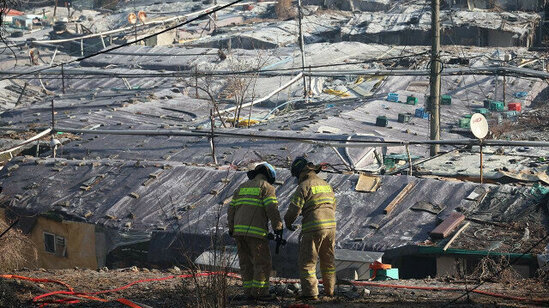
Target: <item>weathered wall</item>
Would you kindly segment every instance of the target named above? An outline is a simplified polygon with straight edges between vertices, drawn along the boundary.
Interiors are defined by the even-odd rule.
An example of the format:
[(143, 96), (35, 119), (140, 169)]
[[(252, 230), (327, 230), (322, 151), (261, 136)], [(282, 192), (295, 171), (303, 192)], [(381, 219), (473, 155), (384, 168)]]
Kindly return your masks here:
[(456, 264), (457, 258), (452, 256), (443, 256), (436, 258), (436, 273), (437, 277), (448, 276), (458, 276), (457, 266)]
[(377, 0), (304, 0), (303, 3), (305, 5), (315, 5), (320, 6), (331, 9), (337, 9), (347, 11), (368, 11), (373, 12), (389, 10), (390, 6), (390, 1)]
[[(36, 245), (38, 252), (38, 266), (45, 268), (67, 268), (78, 267), (94, 269), (98, 268), (98, 261), (96, 255), (96, 244), (95, 225), (84, 223), (65, 221), (58, 222), (44, 217), (39, 217), (30, 235), (31, 239)], [(44, 232), (51, 233), (65, 238), (66, 246), (66, 256), (62, 257), (45, 251), (44, 236)]]
[(539, 11), (543, 7), (545, 0), (479, 0), (447, 0), (446, 2), (452, 7), (456, 7), (474, 9), (492, 9), (495, 7), (510, 11), (520, 10), (521, 11)]
[[(533, 34), (521, 37), (516, 33), (494, 29), (481, 28), (474, 26), (464, 26), (447, 29), (444, 29), (441, 35), (441, 44), (446, 45), (463, 45), (485, 47), (530, 47), (533, 41)], [(367, 43), (390, 44), (388, 45), (429, 46), (431, 43), (430, 30), (408, 29), (402, 31), (375, 33), (374, 34), (364, 33), (353, 35), (342, 35), (342, 40), (346, 41), (349, 40)]]
[(163, 46), (172, 45), (176, 39), (176, 30), (171, 30), (149, 38), (145, 39), (144, 42), (145, 46), (153, 47), (156, 46)]

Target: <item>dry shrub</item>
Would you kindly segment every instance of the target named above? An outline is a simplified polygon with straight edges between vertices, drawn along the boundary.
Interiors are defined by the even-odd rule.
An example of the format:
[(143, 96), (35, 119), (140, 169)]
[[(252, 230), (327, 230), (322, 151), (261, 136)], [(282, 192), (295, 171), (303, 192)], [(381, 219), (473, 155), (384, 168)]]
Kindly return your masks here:
[[(33, 264), (37, 259), (37, 251), (32, 241), (19, 230), (13, 228), (0, 238), (0, 262), (0, 272), (7, 272), (26, 266)], [(6, 222), (0, 219), (0, 232), (4, 232), (9, 226)]]
[[(183, 291), (182, 294), (185, 294), (185, 301), (189, 307), (210, 308), (225, 307), (229, 306), (228, 292), (229, 282), (229, 277), (222, 275), (211, 275), (213, 276), (201, 277), (197, 277), (183, 280), (179, 289)], [(191, 271), (191, 273), (198, 273), (200, 272)]]
[(275, 10), (277, 18), (281, 20), (285, 20), (296, 17), (297, 16), (296, 11), (296, 10), (292, 5), (292, 0), (278, 0), (278, 1), (275, 7)]
[(549, 285), (549, 270), (541, 268), (536, 271), (536, 275), (535, 277), (539, 282), (544, 284)]
[(503, 123), (492, 126), (490, 129), (493, 138), (498, 138), (507, 133), (511, 132), (515, 129), (513, 123), (509, 121), (504, 121)]
[(499, 257), (500, 258), (487, 256), (482, 258), (477, 266), (471, 275), (471, 278), (489, 282), (494, 282), (509, 283), (514, 282), (523, 278), (511, 265), (510, 267), (509, 259), (503, 256)]

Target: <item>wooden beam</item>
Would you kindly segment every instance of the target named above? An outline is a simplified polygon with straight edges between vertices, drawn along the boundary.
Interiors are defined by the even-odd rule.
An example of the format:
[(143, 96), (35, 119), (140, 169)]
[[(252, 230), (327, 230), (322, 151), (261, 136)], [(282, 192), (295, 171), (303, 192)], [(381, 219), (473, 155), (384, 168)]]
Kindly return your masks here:
[(465, 218), (466, 217), (462, 214), (457, 212), (454, 212), (448, 217), (433, 230), (430, 234), (433, 239), (437, 239), (436, 238), (440, 239), (445, 238), (451, 234), (451, 233)]
[(470, 223), (471, 222), (468, 222), (460, 228), (452, 237), (445, 246), (444, 245), (443, 251), (445, 251), (449, 248), (452, 243), (460, 234), (461, 233), (468, 227), (469, 227)]
[(412, 182), (407, 184), (391, 202), (386, 206), (384, 210), (384, 214), (388, 214), (392, 212), (398, 203), (402, 201), (407, 194), (415, 187), (415, 183)]
[(20, 103), (25, 91), (28, 84), (26, 81), (23, 87), (16, 103), (15, 102), (15, 106), (16, 106)]

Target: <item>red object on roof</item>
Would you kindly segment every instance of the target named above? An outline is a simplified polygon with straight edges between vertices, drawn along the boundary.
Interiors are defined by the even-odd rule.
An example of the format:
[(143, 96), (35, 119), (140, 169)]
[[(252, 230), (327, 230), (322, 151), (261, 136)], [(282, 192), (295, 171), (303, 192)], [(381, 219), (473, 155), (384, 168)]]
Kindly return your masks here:
[(24, 12), (19, 11), (12, 9), (8, 9), (6, 12), (6, 16), (19, 16), (24, 15)]
[(509, 103), (508, 106), (508, 110), (513, 111), (521, 111), (521, 104), (520, 102), (517, 102), (513, 103)]

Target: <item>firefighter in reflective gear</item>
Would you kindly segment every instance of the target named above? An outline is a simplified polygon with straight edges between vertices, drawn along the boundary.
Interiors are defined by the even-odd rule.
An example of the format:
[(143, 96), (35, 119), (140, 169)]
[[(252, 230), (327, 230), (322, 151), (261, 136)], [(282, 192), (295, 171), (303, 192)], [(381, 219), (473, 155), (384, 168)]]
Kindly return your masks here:
[(320, 267), (326, 296), (333, 296), (336, 278), (334, 257), (336, 225), (335, 213), (336, 205), (333, 189), (327, 182), (316, 175), (321, 168), (312, 164), (302, 157), (297, 157), (291, 165), (291, 175), (298, 178), (299, 185), (292, 197), (290, 205), (284, 217), (285, 223), (287, 228), (294, 231), (293, 223), (300, 214), (303, 215), (299, 249), (299, 266), (302, 289), (302, 299), (316, 299), (318, 295), (318, 282), (316, 276), (316, 269), (317, 259), (320, 259)]
[(269, 281), (272, 263), (267, 236), (269, 232), (268, 225), (269, 219), (275, 234), (282, 236), (283, 228), (274, 187), (271, 185), (275, 182), (276, 172), (270, 164), (262, 163), (247, 173), (249, 180), (243, 184), (235, 191), (228, 210), (228, 220), (229, 234), (235, 238), (237, 246), (243, 285), (246, 297), (266, 300), (270, 299), (269, 294)]

